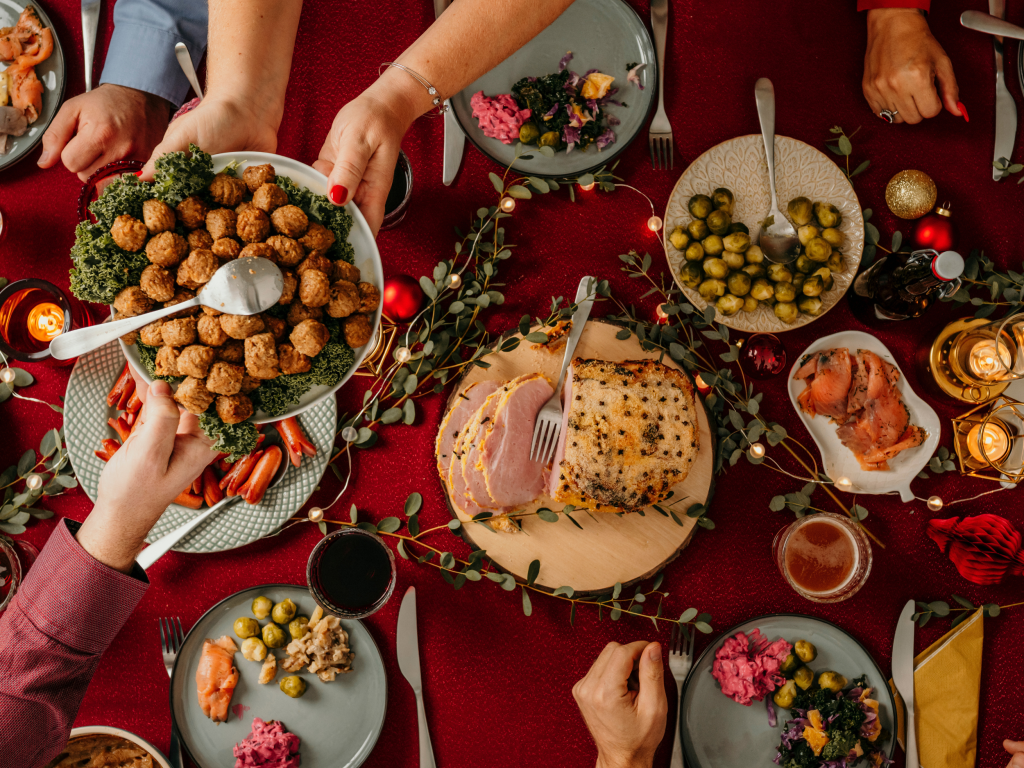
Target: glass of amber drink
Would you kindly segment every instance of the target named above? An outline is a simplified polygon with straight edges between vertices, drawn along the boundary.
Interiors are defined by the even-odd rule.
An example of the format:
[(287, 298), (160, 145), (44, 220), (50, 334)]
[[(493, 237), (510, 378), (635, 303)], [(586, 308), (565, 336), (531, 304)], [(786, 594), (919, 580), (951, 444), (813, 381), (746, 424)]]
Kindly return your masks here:
[(781, 573), (793, 589), (803, 597), (814, 602), (831, 603), (843, 601), (857, 593), (867, 579), (872, 567), (872, 552), (867, 538), (857, 525), (844, 515), (823, 512), (805, 516), (778, 532), (773, 545), (773, 554)]

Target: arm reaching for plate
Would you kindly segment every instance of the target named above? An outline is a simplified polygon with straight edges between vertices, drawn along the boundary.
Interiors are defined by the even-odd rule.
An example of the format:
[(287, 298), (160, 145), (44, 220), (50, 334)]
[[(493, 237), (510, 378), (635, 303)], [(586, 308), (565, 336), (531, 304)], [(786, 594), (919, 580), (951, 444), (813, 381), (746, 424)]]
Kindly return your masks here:
[(1006, 768), (1024, 768), (1024, 741), (1013, 741), (1008, 739), (1003, 742), (1004, 749), (1012, 756)]
[[(638, 641), (627, 645), (612, 642), (606, 646), (585, 677), (574, 685), (573, 694), (598, 749), (597, 768), (651, 768), (657, 747), (665, 734), (668, 705), (664, 684), (664, 670), (660, 644)], [(638, 663), (639, 690), (629, 684)]]

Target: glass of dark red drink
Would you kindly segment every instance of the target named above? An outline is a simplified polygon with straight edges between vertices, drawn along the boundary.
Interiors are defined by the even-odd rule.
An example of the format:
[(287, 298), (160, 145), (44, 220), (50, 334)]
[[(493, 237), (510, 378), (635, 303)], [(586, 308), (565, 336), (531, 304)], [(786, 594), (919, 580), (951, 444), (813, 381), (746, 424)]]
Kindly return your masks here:
[(307, 582), (313, 598), (325, 612), (342, 618), (353, 619), (363, 618), (376, 612), (386, 603), (393, 593), (396, 581), (395, 559), (392, 552), (378, 536), (359, 528), (346, 528), (325, 536), (313, 550), (307, 563)]
[(867, 537), (848, 517), (832, 513), (817, 513), (799, 519), (779, 532), (773, 544), (773, 554), (781, 573), (795, 591), (803, 597), (814, 602), (831, 603), (843, 601), (853, 596), (867, 580), (872, 564), (872, 553)]

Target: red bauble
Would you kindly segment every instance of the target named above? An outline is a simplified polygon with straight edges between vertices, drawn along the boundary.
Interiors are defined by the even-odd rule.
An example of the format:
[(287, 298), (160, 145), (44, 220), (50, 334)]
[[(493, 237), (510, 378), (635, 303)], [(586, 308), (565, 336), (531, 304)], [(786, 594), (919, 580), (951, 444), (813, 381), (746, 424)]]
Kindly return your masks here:
[(751, 336), (741, 348), (739, 360), (746, 374), (752, 378), (762, 379), (777, 375), (785, 369), (787, 359), (785, 348), (780, 340), (772, 334), (762, 334), (758, 333)]
[(926, 249), (930, 248), (940, 252), (956, 249), (957, 241), (957, 231), (956, 226), (952, 219), (948, 203), (944, 203), (932, 212), (925, 215), (916, 222), (910, 236), (910, 242), (914, 250)]
[(382, 313), (394, 321), (405, 322), (412, 319), (419, 311), (423, 305), (424, 294), (417, 280), (409, 275), (399, 275), (385, 279), (382, 295)]
[(976, 584), (987, 585), (1000, 583), (1004, 575), (1024, 575), (1024, 551), (1021, 547), (1022, 536), (1005, 518), (991, 514), (982, 514), (971, 517), (930, 520), (927, 533), (950, 558), (964, 578)]

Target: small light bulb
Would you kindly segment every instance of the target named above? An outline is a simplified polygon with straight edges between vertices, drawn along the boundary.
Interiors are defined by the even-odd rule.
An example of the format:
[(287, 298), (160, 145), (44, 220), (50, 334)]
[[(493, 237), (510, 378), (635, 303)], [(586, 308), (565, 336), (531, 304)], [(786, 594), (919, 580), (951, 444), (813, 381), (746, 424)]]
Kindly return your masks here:
[(596, 185), (596, 181), (593, 181), (588, 184), (580, 184), (580, 189), (584, 191), (589, 191), (593, 190)]
[(661, 230), (663, 223), (662, 219), (656, 215), (652, 215), (647, 222), (647, 226), (649, 230), (653, 232), (657, 232)]
[(663, 307), (667, 306), (664, 304), (660, 304), (656, 309), (656, 313), (658, 318), (662, 321), (667, 320), (669, 316)]
[(345, 441), (349, 443), (353, 443), (358, 437), (358, 430), (350, 426), (343, 429), (342, 433), (342, 437)]
[(765, 454), (765, 449), (763, 445), (759, 443), (753, 443), (750, 447), (750, 455), (754, 458), (763, 458)]
[(933, 512), (937, 512), (941, 510), (943, 506), (943, 501), (938, 495), (932, 495), (927, 501), (927, 506), (929, 510)]
[(43, 484), (43, 478), (38, 474), (33, 473), (26, 477), (26, 487), (30, 490), (37, 490), (41, 488)]
[(502, 198), (499, 205), (501, 210), (506, 213), (511, 213), (515, 209), (516, 203), (515, 199), (507, 196)]
[(460, 275), (456, 273), (454, 273), (449, 276), (449, 287), (454, 290), (456, 290), (461, 287), (462, 283), (462, 279)]
[(409, 349), (403, 346), (396, 349), (394, 353), (394, 356), (397, 362), (402, 363), (408, 362), (411, 357), (411, 353)]
[(853, 485), (851, 480), (847, 477), (843, 476), (843, 477), (838, 478), (835, 482), (836, 487), (840, 490), (847, 492), (851, 490)]
[(309, 510), (308, 514), (308, 518), (311, 522), (318, 523), (322, 521), (324, 517), (324, 513), (321, 507), (314, 507)]
[(0, 381), (2, 381), (9, 384), (13, 382), (16, 377), (15, 371), (9, 367), (5, 367), (0, 373)]

